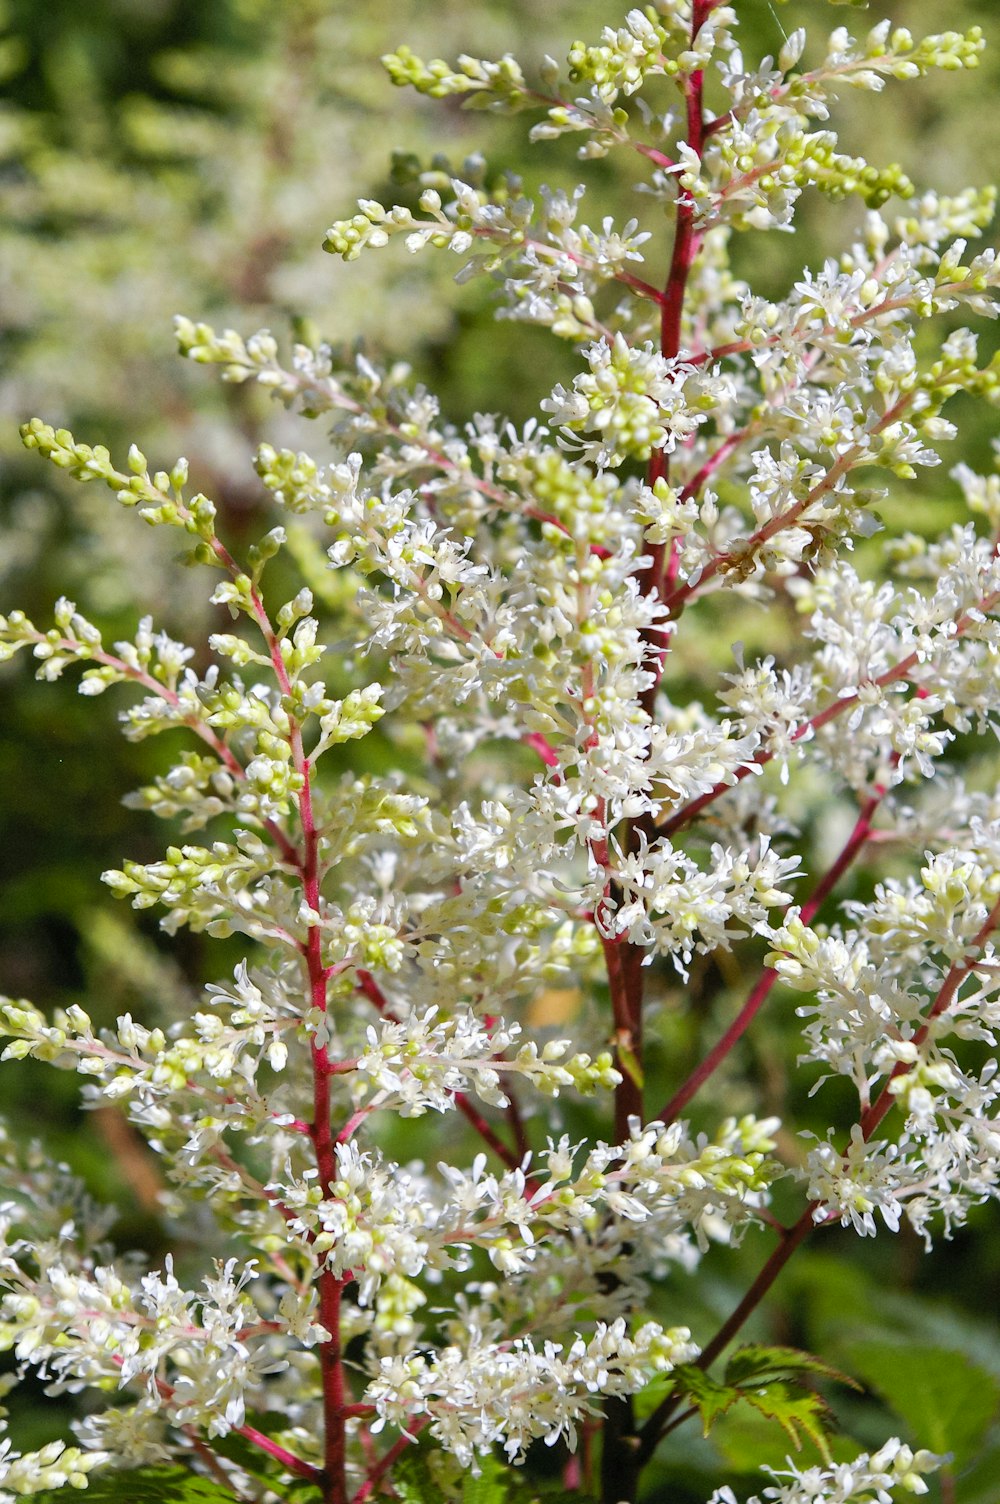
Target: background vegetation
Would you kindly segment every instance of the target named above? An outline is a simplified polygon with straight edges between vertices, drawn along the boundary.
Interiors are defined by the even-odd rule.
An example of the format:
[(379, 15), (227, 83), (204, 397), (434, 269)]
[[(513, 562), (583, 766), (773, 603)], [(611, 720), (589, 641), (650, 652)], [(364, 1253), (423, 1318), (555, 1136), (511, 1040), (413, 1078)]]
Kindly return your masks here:
[[(389, 153), (486, 153), (492, 171), (509, 166), (533, 183), (577, 181), (576, 164), (563, 142), (527, 151), (521, 126), (394, 93), (376, 59), (403, 40), (425, 55), (517, 53), (527, 63), (617, 19), (609, 0), (372, 0), (0, 0), (0, 71), (7, 97), (0, 116), (0, 580), (3, 605), (40, 613), (61, 592), (123, 632), (140, 609), (194, 641), (208, 631), (204, 605), (167, 569), (169, 539), (122, 523), (107, 495), (68, 486), (19, 450), (15, 423), (35, 413), (119, 451), (134, 438), (161, 464), (187, 454), (195, 481), (219, 502), (235, 540), (258, 527), (261, 496), (249, 460), (260, 439), (297, 444), (295, 423), (253, 389), (221, 386), (172, 355), (171, 316), (178, 312), (242, 330), (353, 342), (411, 361), (457, 422), (481, 409), (525, 419), (564, 370), (565, 354), (543, 332), (494, 322), (487, 293), (453, 288), (449, 260), (391, 250), (348, 267), (320, 253), (323, 230), (361, 194), (393, 199)], [(225, 948), (194, 935), (172, 944), (109, 898), (96, 875), (126, 855), (152, 860), (161, 839), (119, 796), (160, 769), (162, 749), (120, 741), (110, 701), (85, 702), (35, 683), (24, 672), (4, 674), (0, 703), (0, 990), (51, 1007), (78, 1000), (99, 1023), (129, 1008), (146, 1017), (166, 990), (192, 989), (226, 969)], [(869, 1390), (837, 1405), (855, 1438), (876, 1443), (891, 1428), (958, 1458), (958, 1480), (948, 1504), (995, 1504), (1000, 1464), (1000, 1220), (993, 1206), (929, 1259), (903, 1234), (839, 1256), (851, 1235), (832, 1232), (788, 1269), (757, 1332), (837, 1354)], [(903, 0), (874, 10), (925, 31), (982, 23), (993, 45), (978, 75), (930, 79), (888, 102), (861, 98), (842, 122), (845, 147), (879, 129), (879, 160), (899, 159), (919, 184), (946, 189), (1000, 179), (1000, 17), (994, 0)], [(111, 1108), (81, 1121), (71, 1078), (29, 1062), (0, 1066), (0, 1103), (20, 1134), (41, 1136), (121, 1207), (120, 1242), (159, 1248), (156, 1165)], [(857, 209), (810, 202), (797, 235), (747, 236), (739, 271), (768, 294), (845, 243)], [(741, 983), (709, 962), (695, 976), (687, 1007), (668, 1012), (662, 1079), (682, 1078)], [(755, 1045), (705, 1096), (707, 1114), (785, 1095), (781, 1009), (774, 1009)], [(748, 56), (780, 47), (782, 27), (866, 20), (817, 0), (742, 0)], [(680, 1430), (672, 1456), (687, 1456), (691, 1500), (702, 1500), (719, 1479), (720, 1456), (737, 1478), (750, 1450), (739, 1425), (722, 1425), (709, 1446)], [(671, 1318), (709, 1329), (731, 1306), (758, 1257), (751, 1245)], [(900, 498), (910, 526), (943, 526), (935, 475)], [(628, 194), (614, 157), (591, 171), (592, 193), (620, 211)], [(60, 1431), (65, 1418), (42, 1406), (17, 1418), (26, 1446)], [(989, 469), (991, 431), (964, 428), (961, 458)], [(669, 254), (668, 225), (650, 260), (654, 280)], [(539, 998), (539, 1018), (575, 1005), (573, 998)], [(728, 643), (704, 644), (706, 656), (727, 653)]]

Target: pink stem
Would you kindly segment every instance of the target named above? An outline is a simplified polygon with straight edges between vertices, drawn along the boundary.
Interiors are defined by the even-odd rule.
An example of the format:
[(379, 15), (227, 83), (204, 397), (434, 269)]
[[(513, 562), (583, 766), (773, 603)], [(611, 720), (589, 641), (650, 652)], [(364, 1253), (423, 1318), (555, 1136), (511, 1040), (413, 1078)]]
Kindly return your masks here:
[[(672, 255), (661, 307), (660, 349), (666, 359), (675, 359), (680, 351), (684, 303), (689, 275), (703, 238), (695, 229), (695, 202), (688, 194), (678, 197)], [(673, 584), (677, 568), (677, 549), (675, 540), (669, 545), (659, 544), (652, 546), (649, 562), (639, 581), (642, 594), (664, 596), (664, 586)], [(700, 159), (704, 148), (703, 73), (700, 69), (685, 81), (688, 144)], [(653, 640), (651, 660), (653, 680), (642, 696), (643, 707), (651, 714), (664, 663), (666, 648), (664, 643)], [(658, 479), (669, 480), (669, 457), (662, 448), (651, 451), (646, 483), (652, 488)], [(694, 0), (692, 16), (692, 40), (715, 7), (711, 0)]]
[(429, 1422), (429, 1417), (420, 1417), (410, 1423), (409, 1432), (400, 1437), (396, 1441), (370, 1471), (368, 1477), (352, 1498), (351, 1504), (363, 1504), (372, 1496), (380, 1481), (409, 1446), (413, 1444), (413, 1439)]
[[(690, 272), (702, 239), (695, 229), (695, 202), (684, 193), (678, 199), (670, 266), (661, 300), (660, 353), (667, 359), (676, 357), (680, 349), (684, 301)], [(642, 1023), (642, 951), (626, 942), (606, 939), (602, 936), (616, 1031), (637, 1069), (641, 1072)], [(687, 119), (687, 142), (700, 157), (703, 147), (703, 73), (699, 69), (684, 82)], [(629, 1116), (642, 1113), (642, 1093), (634, 1072), (625, 1069), (616, 1093), (616, 1129), (620, 1137), (626, 1136)], [(646, 596), (663, 594), (664, 577), (670, 573), (673, 557), (662, 544), (652, 548), (649, 562), (639, 580), (640, 590)], [(643, 696), (643, 705), (650, 714), (663, 667), (665, 644), (651, 638), (653, 679)], [(651, 488), (659, 478), (669, 479), (669, 458), (662, 448), (653, 448), (648, 467), (647, 482)], [(713, 0), (694, 0), (691, 33), (693, 42), (714, 7)]]
[[(757, 547), (793, 524), (810, 505), (833, 489), (837, 481), (860, 462), (861, 446), (855, 445), (839, 457), (819, 482), (804, 496), (756, 530), (739, 548), (711, 559), (700, 572), (697, 581), (679, 586), (666, 596), (665, 603), (674, 617), (678, 616), (688, 602), (717, 574), (736, 567), (745, 559), (750, 557)], [(896, 421), (912, 400), (912, 394), (907, 393), (886, 411), (870, 431), (879, 434)]]
[[(340, 1335), (340, 1310), (342, 1293), (351, 1276), (338, 1276), (326, 1265), (318, 1271), (319, 1319), (331, 1336), (318, 1346), (323, 1398), (324, 1426), (324, 1466), (322, 1480), (324, 1504), (347, 1504), (346, 1463), (346, 1437), (344, 1420), (345, 1384)], [(317, 1043), (314, 1035), (311, 1050), (313, 1074), (313, 1115), (310, 1127), (323, 1196), (330, 1197), (338, 1173), (331, 1117), (331, 1079), (336, 1069), (325, 1044)], [(302, 780), (298, 803), (304, 851), (299, 866), (305, 903), (313, 912), (320, 909), (319, 836), (312, 801), (312, 769), (304, 751), (300, 727), (292, 720), (289, 737), (293, 763)], [(327, 983), (329, 973), (322, 960), (320, 927), (311, 925), (304, 948), (312, 1009), (325, 1015), (328, 1004)], [(251, 589), (251, 610), (267, 645), (279, 689), (290, 698), (292, 688), (277, 639), (257, 587)], [(231, 561), (227, 551), (219, 545), (222, 561)]]
[(519, 1161), (520, 1164), (531, 1151), (526, 1129), (518, 1102), (512, 1088), (507, 1088), (508, 1105), (505, 1111), (513, 1134)]
[[(600, 915), (611, 894), (610, 880), (595, 914), (604, 950), (617, 1043), (617, 1061), (622, 1078), (615, 1090), (615, 1134), (620, 1143), (628, 1137), (630, 1117), (643, 1117), (642, 1057), (644, 949), (622, 938), (608, 938)], [(675, 358), (680, 349), (684, 303), (689, 276), (702, 239), (695, 227), (695, 201), (684, 191), (678, 197), (670, 266), (660, 305), (660, 350), (665, 359)], [(603, 1504), (638, 1498), (642, 1460), (638, 1454), (634, 1410), (631, 1400), (612, 1398), (605, 1402), (600, 1488)], [(661, 544), (651, 547), (649, 560), (638, 581), (640, 592), (647, 598), (664, 596), (666, 580), (672, 584), (676, 573), (676, 547)], [(704, 143), (703, 72), (699, 69), (683, 80), (687, 117), (687, 144), (700, 159)], [(642, 707), (652, 719), (656, 693), (663, 672), (666, 644), (659, 622), (646, 632), (650, 681), (641, 698)], [(652, 449), (647, 474), (648, 486), (669, 478), (669, 458), (662, 447)], [(718, 0), (693, 0), (691, 27), (692, 45)], [(591, 842), (594, 857), (609, 870), (608, 839)], [(636, 850), (640, 830), (635, 823), (629, 832), (629, 848)], [(594, 818), (603, 822), (603, 810), (597, 809)]]
[(536, 752), (547, 767), (554, 768), (559, 767), (559, 756), (546, 737), (538, 732), (530, 732), (524, 734), (521, 738), (522, 743)]
[(237, 1434), (272, 1457), (294, 1474), (318, 1483), (321, 1475), (319, 1469), (299, 1458), (253, 1427), (246, 1425), (236, 1428)]
[(498, 1157), (511, 1169), (516, 1169), (520, 1163), (520, 1158), (509, 1146), (502, 1141), (465, 1093), (456, 1093), (454, 1099), (457, 1107)]

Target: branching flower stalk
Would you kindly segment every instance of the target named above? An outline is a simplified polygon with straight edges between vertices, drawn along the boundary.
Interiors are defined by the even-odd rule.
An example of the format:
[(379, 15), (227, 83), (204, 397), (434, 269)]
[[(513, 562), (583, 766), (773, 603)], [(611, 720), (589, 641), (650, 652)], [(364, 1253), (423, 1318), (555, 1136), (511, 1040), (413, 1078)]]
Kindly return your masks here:
[[(394, 82), (496, 111), (536, 111), (533, 140), (582, 139), (582, 161), (635, 151), (656, 227), (582, 223), (576, 194), (492, 175), (483, 160), (413, 167), (413, 207), (368, 201), (329, 230), (325, 247), (349, 261), (402, 235), (411, 254), (442, 248), (497, 285), (502, 316), (545, 326), (577, 352), (578, 368), (523, 429), (484, 413), (458, 428), (405, 370), (298, 344), (286, 361), (276, 340), (177, 319), (181, 353), (236, 383), (259, 382), (298, 416), (333, 421), (329, 458), (261, 444), (255, 470), (284, 519), (237, 560), (182, 462), (154, 471), (136, 446), (120, 470), (107, 450), (32, 418), (23, 442), (82, 482), (100, 481), (148, 524), (178, 529), (233, 629), (212, 634), (209, 666), (142, 617), (133, 640), (106, 646), (101, 629), (66, 599), (45, 629), (15, 611), (0, 620), (3, 656), (27, 650), (45, 680), (82, 666), (81, 692), (138, 691), (121, 720), (132, 740), (179, 730), (192, 746), (128, 801), (196, 839), (103, 876), (115, 894), (197, 932), (246, 938), (248, 957), (190, 1013), (97, 1026), (78, 1004), (47, 1018), (31, 1002), (3, 1000), (7, 1060), (33, 1056), (85, 1076), (88, 1101), (119, 1103), (164, 1162), (168, 1217), (197, 1195), (207, 1206), (197, 1257), (148, 1269), (107, 1242), (113, 1215), (94, 1206), (70, 1172), (0, 1136), (0, 1346), (60, 1392), (91, 1391), (71, 1444), (0, 1453), (0, 1502), (102, 1478), (124, 1498), (234, 1498), (268, 1504), (465, 1500), (470, 1469), (497, 1504), (544, 1497), (532, 1445), (561, 1450), (563, 1495), (629, 1504), (671, 1479), (670, 1437), (681, 1424), (750, 1409), (819, 1459), (775, 1475), (786, 1504), (882, 1504), (922, 1491), (945, 1460), (893, 1437), (873, 1453), (830, 1438), (830, 1414), (813, 1381), (839, 1377), (824, 1357), (751, 1341), (717, 1366), (799, 1246), (820, 1227), (948, 1234), (1000, 1186), (997, 1079), (1000, 817), (994, 758), (966, 768), (954, 739), (1000, 727), (1000, 479), (956, 466), (949, 524), (933, 539), (879, 528), (957, 432), (943, 409), (956, 394), (1000, 402), (1000, 361), (979, 362), (975, 332), (953, 324), (930, 362), (917, 349), (917, 325), (940, 315), (997, 316), (1000, 270), (993, 251), (967, 252), (992, 215), (993, 193), (916, 194), (906, 174), (841, 153), (828, 122), (842, 92), (977, 65), (979, 29), (918, 39), (882, 20), (858, 41), (840, 26), (803, 71), (804, 31), (752, 68), (737, 45), (739, 8), (714, 0), (658, 0), (527, 80), (514, 59), (424, 63), (405, 47), (384, 61)], [(760, 1094), (739, 1046), (773, 993), (798, 993), (803, 1078), (846, 1077), (858, 1108), (819, 1139), (770, 1115), (725, 1116), (716, 1083), (724, 1066), (744, 1102)], [(847, 202), (849, 247), (770, 302), (733, 274), (731, 236), (792, 227), (801, 197), (817, 191)], [(667, 1060), (667, 1103), (657, 1117), (666, 993), (685, 999), (693, 961), (730, 954), (750, 989), (719, 988), (716, 1042), (690, 1066)], [(684, 1302), (682, 1277), (751, 1228), (778, 1243), (716, 1331), (661, 1322)], [(720, 673), (698, 647), (751, 621), (775, 649)], [(333, 587), (288, 589), (293, 556), (328, 563)], [(580, 1000), (565, 1037), (543, 1022), (550, 992)], [(413, 1162), (398, 1162), (399, 1125), (437, 1114), (441, 1135), (415, 1130)], [(832, 806), (845, 833), (824, 858), (813, 826)], [(778, 1182), (799, 1183), (788, 1226), (771, 1205)], [(735, 1504), (722, 1454), (710, 1504)], [(872, 897), (844, 902), (862, 865)]]

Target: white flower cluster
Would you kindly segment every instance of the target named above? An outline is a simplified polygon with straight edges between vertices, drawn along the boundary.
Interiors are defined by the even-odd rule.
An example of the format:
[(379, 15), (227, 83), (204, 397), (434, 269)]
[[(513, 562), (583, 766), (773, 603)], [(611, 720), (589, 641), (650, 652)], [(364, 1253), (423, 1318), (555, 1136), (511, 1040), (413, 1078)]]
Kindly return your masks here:
[(268, 1189), (291, 1214), (288, 1226), (339, 1275), (353, 1270), (362, 1304), (370, 1303), (386, 1275), (418, 1276), (427, 1269), (470, 1268), (470, 1248), (481, 1247), (505, 1279), (529, 1275), (537, 1253), (572, 1236), (574, 1228), (598, 1228), (602, 1214), (629, 1224), (627, 1240), (653, 1249), (658, 1241), (691, 1234), (703, 1250), (711, 1237), (729, 1239), (758, 1217), (778, 1167), (770, 1156), (776, 1119), (725, 1121), (714, 1141), (688, 1136), (683, 1124), (632, 1126), (627, 1141), (620, 1145), (596, 1144), (582, 1159), (566, 1137), (539, 1154), (536, 1180), (530, 1161), (499, 1176), (488, 1171), (486, 1155), (477, 1155), (470, 1170), (442, 1163), (440, 1187), (418, 1167), (397, 1165), (355, 1143), (336, 1145), (336, 1174), (326, 1192), (313, 1168), (294, 1180), (289, 1173)]
[[(946, 1231), (965, 1222), (969, 1207), (994, 1195), (1000, 1182), (1000, 1088), (995, 1057), (978, 1067), (961, 1066), (954, 1049), (961, 1040), (977, 1040), (995, 1049), (998, 1041), (997, 959), (990, 933), (1000, 893), (1000, 826), (973, 816), (965, 845), (930, 854), (918, 877), (879, 886), (872, 905), (858, 908), (856, 925), (821, 935), (804, 925), (793, 910), (779, 929), (769, 931), (774, 949), (769, 959), (784, 982), (816, 999), (800, 1007), (809, 1059), (854, 1080), (863, 1115), (845, 1152), (822, 1143), (809, 1154), (808, 1181), (819, 1219), (834, 1213), (864, 1236), (876, 1233), (875, 1212), (895, 1231), (903, 1213), (929, 1244), (932, 1224), (943, 1222)], [(872, 1137), (880, 1118), (872, 1114), (881, 1091), (900, 1106), (905, 1120), (897, 1139), (883, 1140)]]
[[(382, 1359), (378, 1376), (367, 1390), (377, 1409), (376, 1432), (388, 1423), (406, 1427), (409, 1416), (432, 1416), (431, 1433), (466, 1466), (499, 1441), (511, 1461), (520, 1459), (533, 1439), (541, 1438), (551, 1447), (563, 1436), (574, 1450), (579, 1420), (595, 1411), (596, 1397), (634, 1393), (653, 1377), (698, 1356), (687, 1327), (665, 1330), (655, 1322), (644, 1323), (631, 1338), (621, 1317), (609, 1325), (601, 1322), (589, 1342), (578, 1337), (568, 1349), (549, 1341), (539, 1350), (529, 1337), (502, 1342), (475, 1327), (462, 1345), (442, 1348), (429, 1359), (420, 1354)], [(552, 1395), (552, 1402), (540, 1408), (538, 1394)]]
[[(765, 1500), (779, 1504), (869, 1504), (897, 1504), (902, 1497), (928, 1494), (926, 1476), (939, 1468), (942, 1459), (925, 1450), (916, 1451), (893, 1437), (874, 1454), (860, 1454), (854, 1461), (829, 1467), (811, 1467), (803, 1470), (791, 1464), (787, 1470), (771, 1471), (776, 1484), (764, 1490), (762, 1496), (752, 1498), (747, 1504), (761, 1504)], [(709, 1504), (736, 1504), (736, 1496), (728, 1486), (713, 1493)]]

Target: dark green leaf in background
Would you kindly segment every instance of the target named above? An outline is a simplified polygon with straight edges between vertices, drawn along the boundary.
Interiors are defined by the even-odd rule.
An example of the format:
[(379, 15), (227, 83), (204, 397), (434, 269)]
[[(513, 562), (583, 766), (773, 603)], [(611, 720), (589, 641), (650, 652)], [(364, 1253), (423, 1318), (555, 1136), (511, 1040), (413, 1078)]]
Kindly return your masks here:
[(914, 1343), (882, 1341), (855, 1341), (847, 1346), (847, 1356), (852, 1368), (908, 1426), (915, 1443), (941, 1454), (952, 1453), (958, 1464), (975, 1460), (986, 1432), (1000, 1408), (1000, 1383), (986, 1370), (955, 1350)]

